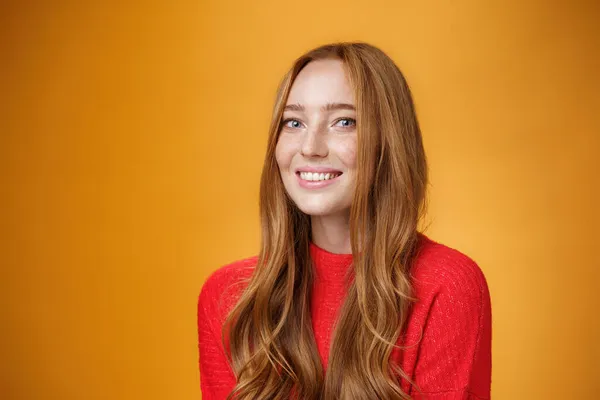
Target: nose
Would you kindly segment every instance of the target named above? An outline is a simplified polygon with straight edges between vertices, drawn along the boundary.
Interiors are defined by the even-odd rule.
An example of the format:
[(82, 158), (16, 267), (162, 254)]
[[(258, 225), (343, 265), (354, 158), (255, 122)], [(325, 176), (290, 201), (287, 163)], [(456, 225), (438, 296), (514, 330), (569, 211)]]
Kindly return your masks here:
[(326, 140), (325, 136), (320, 132), (319, 128), (306, 129), (304, 136), (301, 148), (301, 155), (308, 157), (325, 157), (328, 153), (328, 149)]

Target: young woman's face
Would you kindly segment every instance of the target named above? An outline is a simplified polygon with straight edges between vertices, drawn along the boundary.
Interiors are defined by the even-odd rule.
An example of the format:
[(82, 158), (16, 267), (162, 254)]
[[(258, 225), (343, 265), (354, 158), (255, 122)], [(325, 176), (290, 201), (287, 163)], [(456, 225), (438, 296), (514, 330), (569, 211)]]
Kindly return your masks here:
[(356, 130), (356, 112), (353, 91), (345, 73), (343, 64), (340, 60), (329, 59), (310, 62), (299, 74), (293, 84), (285, 108), (281, 130), (276, 149), (276, 158), (284, 185), (289, 195), (302, 212), (312, 216), (323, 216), (347, 213), (351, 205), (355, 184), (357, 135)]

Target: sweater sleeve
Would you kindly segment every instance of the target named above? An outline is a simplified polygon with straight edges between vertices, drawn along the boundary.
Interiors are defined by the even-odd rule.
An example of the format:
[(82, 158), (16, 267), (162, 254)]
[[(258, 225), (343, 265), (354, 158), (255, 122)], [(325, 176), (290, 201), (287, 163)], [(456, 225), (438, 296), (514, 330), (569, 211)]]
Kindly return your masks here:
[(235, 378), (225, 354), (221, 339), (220, 329), (216, 329), (220, 318), (216, 305), (217, 299), (210, 287), (215, 283), (208, 280), (203, 287), (199, 297), (198, 306), (198, 333), (199, 353), (200, 383), (203, 400), (225, 400), (235, 385)]
[(440, 284), (431, 302), (420, 345), (414, 377), (417, 388), (413, 390), (413, 399), (461, 400), (490, 399), (491, 378), (491, 305), (488, 287), (483, 273), (473, 261), (465, 257), (452, 265), (440, 278)]

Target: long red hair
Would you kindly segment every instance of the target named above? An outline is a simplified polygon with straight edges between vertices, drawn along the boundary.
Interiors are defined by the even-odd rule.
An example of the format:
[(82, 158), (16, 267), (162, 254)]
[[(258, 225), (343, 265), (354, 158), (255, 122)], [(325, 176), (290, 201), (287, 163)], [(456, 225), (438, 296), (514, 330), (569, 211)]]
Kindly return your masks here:
[[(390, 355), (403, 329), (412, 298), (409, 272), (418, 240), (417, 225), (424, 211), (427, 180), (427, 165), (420, 131), (410, 90), (401, 71), (386, 54), (374, 46), (363, 43), (337, 43), (316, 48), (298, 58), (281, 83), (274, 106), (260, 188), (260, 208), (262, 243), (257, 264), (251, 280), (227, 319), (223, 332), (229, 332), (228, 342), (232, 367), (238, 383), (229, 398), (244, 399), (406, 399), (410, 397), (401, 388), (399, 376), (408, 379), (399, 367), (391, 362)], [(333, 334), (326, 377), (322, 368), (311, 325), (310, 302), (314, 271), (309, 254), (310, 232), (310, 217), (299, 210), (286, 194), (275, 157), (275, 150), (280, 130), (283, 111), (291, 87), (299, 72), (311, 61), (334, 57), (343, 61), (347, 75), (354, 89), (357, 112), (357, 182), (350, 214), (351, 240), (354, 276)]]

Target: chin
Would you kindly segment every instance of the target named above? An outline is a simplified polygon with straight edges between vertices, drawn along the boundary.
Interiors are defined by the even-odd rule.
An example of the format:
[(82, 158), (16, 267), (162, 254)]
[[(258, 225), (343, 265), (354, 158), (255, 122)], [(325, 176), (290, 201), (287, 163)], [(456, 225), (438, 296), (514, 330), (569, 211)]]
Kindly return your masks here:
[(340, 213), (345, 207), (337, 207), (333, 205), (327, 205), (320, 202), (296, 202), (297, 207), (304, 213), (310, 216), (326, 216)]
[(329, 215), (333, 213), (331, 210), (315, 207), (299, 207), (302, 212), (310, 216), (324, 216)]

